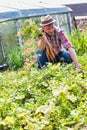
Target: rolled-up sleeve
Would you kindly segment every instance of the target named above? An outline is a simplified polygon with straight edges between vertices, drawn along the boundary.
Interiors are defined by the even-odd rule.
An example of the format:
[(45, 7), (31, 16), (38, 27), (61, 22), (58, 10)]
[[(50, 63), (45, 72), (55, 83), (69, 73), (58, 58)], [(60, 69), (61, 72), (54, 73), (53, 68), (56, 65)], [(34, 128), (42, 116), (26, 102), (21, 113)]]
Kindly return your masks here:
[(72, 47), (72, 43), (71, 43), (63, 32), (64, 31), (60, 31), (59, 38), (61, 41), (61, 43), (65, 49), (67, 49), (71, 47)]

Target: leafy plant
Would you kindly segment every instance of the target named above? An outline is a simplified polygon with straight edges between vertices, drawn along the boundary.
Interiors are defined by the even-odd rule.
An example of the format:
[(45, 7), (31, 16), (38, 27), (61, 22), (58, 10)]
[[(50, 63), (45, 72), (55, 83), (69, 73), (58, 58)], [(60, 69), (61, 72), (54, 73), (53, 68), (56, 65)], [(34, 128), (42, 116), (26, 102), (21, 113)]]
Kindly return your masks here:
[(24, 49), (20, 47), (16, 47), (18, 48), (13, 49), (10, 53), (7, 58), (7, 63), (9, 67), (10, 70), (17, 70), (19, 68), (23, 67), (24, 63), (23, 50)]
[(82, 33), (78, 32), (78, 30), (74, 30), (71, 34), (70, 36), (69, 34), (69, 38), (71, 42), (73, 45), (73, 46), (75, 49), (78, 55), (83, 55), (86, 51), (87, 53), (87, 35)]
[(38, 25), (34, 22), (30, 20), (25, 20), (23, 24), (22, 23), (20, 32), (24, 39), (34, 38), (32, 39), (34, 39), (38, 37), (38, 36), (42, 36), (42, 34), (41, 30), (40, 30)]
[[(86, 67), (87, 67), (86, 63), (87, 59), (86, 54), (82, 55), (84, 56), (79, 56), (79, 61), (81, 61), (82, 67), (84, 73), (80, 72), (80, 73), (76, 70), (74, 70), (74, 66), (71, 64), (67, 65), (53, 64), (55, 65), (49, 64), (48, 64), (47, 68), (45, 68), (41, 71), (37, 71), (36, 67), (31, 67), (31, 69), (27, 71), (23, 69), (18, 70), (18, 72), (14, 71), (8, 72), (10, 71), (5, 71), (4, 73), (0, 73), (0, 129), (3, 130), (34, 130), (63, 130), (72, 129), (81, 130), (86, 128), (87, 126), (87, 92), (86, 94), (87, 88), (87, 71)], [(86, 57), (84, 58), (85, 62), (83, 62), (83, 57)]]

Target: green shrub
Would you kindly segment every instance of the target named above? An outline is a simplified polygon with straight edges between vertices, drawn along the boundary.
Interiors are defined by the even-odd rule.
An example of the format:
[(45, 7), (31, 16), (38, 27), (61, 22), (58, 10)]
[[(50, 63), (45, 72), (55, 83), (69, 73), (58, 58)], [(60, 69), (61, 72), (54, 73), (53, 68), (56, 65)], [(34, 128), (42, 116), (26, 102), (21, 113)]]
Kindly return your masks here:
[(76, 30), (74, 30), (71, 34), (70, 36), (69, 34), (69, 38), (71, 42), (73, 45), (73, 46), (75, 49), (78, 55), (83, 55), (86, 51), (87, 53), (87, 34), (85, 34), (81, 33)]
[(42, 34), (41, 30), (40, 30), (38, 25), (34, 22), (30, 20), (25, 20), (23, 24), (21, 26), (20, 32), (24, 40), (31, 38), (35, 39), (39, 36), (43, 35)]
[(24, 63), (23, 49), (22, 47), (16, 47), (18, 48), (14, 48), (10, 53), (7, 58), (7, 63), (9, 67), (10, 70), (17, 70), (19, 68), (23, 67)]
[[(67, 129), (83, 130), (86, 126), (87, 128), (87, 70), (86, 66), (87, 68), (86, 62), (83, 62), (83, 56), (78, 59), (82, 62), (83, 69), (85, 69), (84, 74), (82, 73), (78, 73), (78, 71), (74, 69), (73, 65), (72, 64), (66, 65), (55, 64), (55, 65), (48, 64), (48, 67), (43, 69), (42, 71), (37, 71), (37, 69), (33, 67), (32, 66), (31, 70), (25, 71), (22, 69), (18, 70), (17, 74), (15, 71), (0, 73), (0, 130), (69, 130)], [(85, 57), (85, 61), (87, 61), (87, 57), (84, 56)]]

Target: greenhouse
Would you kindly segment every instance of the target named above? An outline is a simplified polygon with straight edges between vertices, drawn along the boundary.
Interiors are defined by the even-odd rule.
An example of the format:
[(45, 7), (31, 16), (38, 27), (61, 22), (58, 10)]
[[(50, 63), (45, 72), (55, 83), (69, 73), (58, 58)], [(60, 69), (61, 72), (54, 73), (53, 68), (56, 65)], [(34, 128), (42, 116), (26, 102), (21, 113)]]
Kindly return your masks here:
[(10, 0), (0, 0), (0, 60), (0, 65), (2, 66), (5, 62), (7, 56), (13, 48), (14, 48), (19, 45), (22, 46), (23, 46), (22, 38), (19, 32), (20, 28), (20, 23), (26, 19), (31, 19), (35, 21), (35, 22), (39, 22), (40, 21), (40, 17), (48, 14), (52, 15), (52, 17), (56, 19), (56, 23), (55, 24), (60, 28), (67, 32), (71, 32), (73, 27), (72, 18), (72, 11), (69, 7), (63, 6), (59, 6), (58, 2), (56, 0), (56, 4), (55, 2), (50, 2), (48, 3), (43, 0), (42, 1), (36, 0), (32, 1), (32, 2), (29, 0), (24, 1), (22, 0), (15, 0), (14, 2)]

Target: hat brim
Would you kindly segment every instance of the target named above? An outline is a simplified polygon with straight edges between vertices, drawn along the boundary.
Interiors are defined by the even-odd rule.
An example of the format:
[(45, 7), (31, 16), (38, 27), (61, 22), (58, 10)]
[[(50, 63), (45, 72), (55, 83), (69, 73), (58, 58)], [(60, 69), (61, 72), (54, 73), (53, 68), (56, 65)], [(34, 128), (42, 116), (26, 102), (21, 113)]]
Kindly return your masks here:
[(55, 22), (57, 20), (53, 19), (52, 21), (44, 24), (40, 23), (40, 26), (45, 26)]

